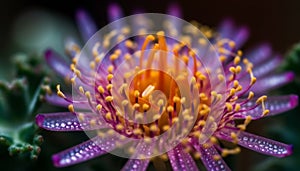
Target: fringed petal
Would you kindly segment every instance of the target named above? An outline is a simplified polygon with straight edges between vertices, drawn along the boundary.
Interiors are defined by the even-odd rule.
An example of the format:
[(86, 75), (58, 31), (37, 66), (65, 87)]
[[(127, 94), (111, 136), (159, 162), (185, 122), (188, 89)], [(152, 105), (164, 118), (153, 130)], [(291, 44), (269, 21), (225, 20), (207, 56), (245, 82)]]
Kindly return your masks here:
[(56, 167), (63, 167), (67, 166), (86, 161), (104, 154), (113, 150), (118, 147), (117, 146), (118, 141), (119, 143), (119, 138), (117, 138), (117, 136), (112, 135), (110, 136), (100, 137), (98, 136), (92, 139), (78, 145), (69, 149), (63, 151), (52, 156), (52, 158), (53, 162)]
[(239, 145), (252, 150), (260, 153), (277, 157), (284, 157), (288, 156), (292, 154), (292, 145), (289, 145), (269, 139), (249, 133), (242, 131), (236, 130), (234, 129), (224, 128), (218, 132), (217, 136), (221, 139), (232, 142), (234, 140), (231, 138), (231, 134), (234, 133), (237, 135)]
[(76, 15), (77, 23), (80, 32), (82, 37), (85, 42), (89, 40), (97, 31), (97, 29), (96, 25), (92, 19), (91, 18), (86, 11), (82, 10), (78, 10)]
[(268, 91), (275, 89), (291, 82), (294, 78), (294, 73), (292, 72), (285, 72), (285, 73), (274, 75), (273, 75), (259, 79), (258, 80), (253, 86), (251, 90), (257, 94), (263, 94)]
[(102, 117), (103, 116), (98, 116), (94, 114), (76, 114), (68, 112), (63, 112), (61, 113), (40, 114), (39, 113), (36, 117), (36, 122), (38, 126), (44, 129), (54, 131), (75, 131), (90, 130), (94, 130), (103, 128), (107, 128), (109, 127), (105, 122)]
[(201, 154), (201, 159), (203, 163), (207, 170), (225, 171), (229, 171), (231, 170), (220, 155), (215, 148), (216, 147), (210, 146), (212, 147), (206, 147), (206, 148), (201, 145), (194, 145), (195, 149)]
[(174, 171), (197, 171), (198, 169), (197, 165), (196, 164), (190, 154), (185, 152), (184, 151), (181, 145), (178, 145), (178, 146), (168, 152), (168, 156), (170, 160), (170, 162)]
[[(290, 110), (294, 108), (298, 105), (298, 96), (296, 95), (287, 95), (283, 96), (280, 96), (268, 97), (268, 99), (264, 102), (265, 106), (265, 108), (269, 110), (271, 112), (266, 116), (273, 116)], [(252, 117), (253, 120), (259, 119), (264, 116), (262, 116), (263, 110), (261, 105), (260, 105), (254, 109), (250, 110), (246, 110), (256, 105), (256, 100), (251, 100), (242, 106), (241, 109), (243, 112), (238, 113), (233, 116), (238, 119), (245, 119), (248, 115)]]
[(121, 171), (145, 171), (147, 168), (149, 164), (150, 160), (148, 159), (142, 159), (144, 160), (138, 159), (129, 159), (128, 161), (122, 169)]
[(50, 67), (61, 76), (65, 78), (68, 77), (72, 76), (72, 73), (68, 66), (66, 61), (64, 61), (62, 56), (61, 56), (53, 50), (51, 49), (47, 49), (45, 52), (45, 58)]

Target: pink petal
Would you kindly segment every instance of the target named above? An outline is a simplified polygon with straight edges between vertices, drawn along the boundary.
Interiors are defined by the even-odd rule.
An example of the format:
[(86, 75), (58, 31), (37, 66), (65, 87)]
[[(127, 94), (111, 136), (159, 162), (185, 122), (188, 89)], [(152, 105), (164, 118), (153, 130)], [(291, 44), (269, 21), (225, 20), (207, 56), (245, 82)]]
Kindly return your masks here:
[(174, 171), (197, 171), (198, 169), (197, 165), (196, 164), (193, 159), (189, 153), (184, 152), (181, 145), (178, 145), (178, 146), (168, 152), (168, 156), (170, 160), (172, 167)]
[(231, 170), (227, 165), (221, 156), (220, 157), (217, 161), (214, 157), (214, 156), (219, 154), (215, 148), (216, 147), (210, 146), (212, 147), (205, 148), (201, 145), (194, 145), (195, 149), (199, 152), (200, 152), (202, 161), (205, 166), (207, 170), (212, 171), (229, 171)]
[(121, 171), (145, 171), (147, 168), (149, 164), (150, 160), (148, 159), (141, 160), (139, 159), (129, 159), (128, 161), (122, 169)]
[(61, 76), (65, 78), (66, 77), (71, 77), (72, 75), (72, 73), (70, 69), (69, 70), (69, 66), (66, 61), (64, 61), (62, 56), (61, 56), (53, 50), (51, 49), (47, 49), (45, 52), (45, 58), (47, 62), (48, 65), (56, 72)]
[(230, 135), (232, 132), (236, 133), (238, 136), (238, 143), (239, 145), (252, 150), (260, 153), (277, 157), (284, 157), (288, 156), (292, 154), (292, 145), (289, 145), (269, 139), (260, 136), (245, 132), (227, 128), (222, 128), (217, 135), (218, 137), (227, 141), (232, 141), (232, 139)]
[[(102, 116), (98, 116), (94, 114), (86, 113), (82, 115), (84, 119), (83, 121), (79, 121), (78, 119), (78, 115), (73, 113), (67, 112), (63, 112), (61, 113), (40, 114), (39, 113), (36, 117), (36, 122), (38, 126), (44, 129), (54, 131), (75, 131), (90, 130), (94, 130), (103, 128), (107, 128), (109, 127), (103, 119)], [(92, 119), (95, 124), (91, 124)]]
[[(271, 112), (266, 116), (272, 116), (291, 110), (295, 108), (298, 104), (298, 96), (296, 95), (287, 95), (283, 96), (274, 96), (268, 97), (265, 103), (265, 108), (269, 110)], [(263, 112), (261, 104), (260, 106), (256, 107), (255, 109), (235, 114), (235, 118), (241, 119), (245, 119), (249, 114), (251, 116), (253, 120), (259, 119), (263, 117), (262, 114)], [(241, 109), (241, 110), (245, 110), (250, 108), (256, 104), (256, 100), (252, 100), (242, 106)]]
[(64, 167), (89, 160), (104, 154), (116, 148), (116, 145), (117, 139), (113, 137), (106, 137), (104, 138), (96, 137), (92, 139), (82, 143), (76, 146), (63, 151), (52, 156), (52, 158), (53, 162), (56, 167)]

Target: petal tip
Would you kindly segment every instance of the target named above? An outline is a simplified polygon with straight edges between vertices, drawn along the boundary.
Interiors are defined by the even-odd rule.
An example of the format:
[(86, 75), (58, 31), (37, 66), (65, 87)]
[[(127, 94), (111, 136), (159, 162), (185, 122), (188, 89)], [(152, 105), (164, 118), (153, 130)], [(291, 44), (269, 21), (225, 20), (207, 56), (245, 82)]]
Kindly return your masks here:
[(291, 107), (295, 107), (298, 106), (298, 96), (296, 95), (291, 95), (290, 98), (290, 103)]
[(295, 77), (295, 74), (292, 72), (288, 72), (286, 75), (286, 76), (288, 80), (289, 81), (293, 81)]
[(41, 114), (39, 114), (36, 116), (36, 120), (35, 120), (37, 125), (40, 127), (43, 127), (44, 120), (45, 116)]
[(62, 167), (60, 163), (60, 157), (57, 155), (53, 155), (52, 158), (53, 165), (56, 167)]

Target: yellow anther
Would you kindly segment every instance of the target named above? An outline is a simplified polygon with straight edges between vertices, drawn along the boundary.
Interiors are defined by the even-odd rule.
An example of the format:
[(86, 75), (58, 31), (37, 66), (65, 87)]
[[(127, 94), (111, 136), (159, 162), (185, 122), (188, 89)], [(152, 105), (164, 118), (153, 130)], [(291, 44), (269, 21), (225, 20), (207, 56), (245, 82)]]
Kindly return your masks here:
[(235, 89), (237, 91), (235, 92), (241, 91), (243, 87), (240, 85)]
[(68, 104), (68, 110), (73, 113), (75, 112), (74, 107), (71, 103), (69, 106)]
[(201, 154), (198, 152), (194, 152), (193, 155), (195, 159), (200, 159), (201, 158)]
[(243, 54), (244, 53), (240, 50), (238, 50), (237, 53), (237, 55), (241, 57)]
[(268, 109), (263, 111), (263, 116), (264, 116), (268, 115), (270, 111)]
[(111, 96), (107, 96), (105, 99), (105, 101), (109, 102), (113, 101), (113, 97)]
[(163, 106), (164, 105), (164, 101), (165, 100), (162, 99), (158, 100), (157, 105), (159, 106)]
[(260, 104), (264, 102), (265, 100), (266, 102), (267, 97), (268, 96), (264, 95), (260, 97), (259, 97), (256, 102), (256, 104)]
[(173, 102), (176, 103), (180, 102), (181, 99), (177, 96), (174, 96), (173, 98)]
[(103, 87), (102, 86), (98, 86), (97, 89), (99, 93), (103, 94), (105, 91)]
[(108, 84), (106, 87), (107, 90), (110, 91), (112, 90), (113, 86), (112, 84)]
[(79, 121), (82, 122), (85, 120), (84, 114), (83, 113), (79, 113), (78, 116)]
[(231, 133), (231, 137), (233, 141), (233, 143), (237, 144), (238, 142), (238, 137), (236, 133), (232, 132)]
[(116, 129), (120, 131), (124, 129), (124, 126), (120, 123), (116, 125)]
[(127, 106), (129, 102), (127, 101), (129, 100), (123, 100), (122, 102), (122, 106)]
[(171, 112), (175, 111), (174, 110), (173, 106), (168, 106), (167, 109), (167, 111), (171, 113)]
[(236, 68), (234, 67), (230, 67), (229, 70), (231, 73), (235, 74), (236, 72)]
[(257, 79), (256, 78), (256, 77), (253, 76), (251, 79), (250, 85), (256, 84), (255, 83)]
[(230, 103), (226, 102), (225, 104), (228, 111), (231, 112), (233, 108), (233, 107)]
[(95, 69), (96, 65), (97, 64), (93, 61), (91, 61), (90, 63), (90, 67), (93, 71)]
[(252, 118), (250, 115), (247, 115), (245, 120), (244, 124), (247, 125), (251, 122)]
[(198, 123), (199, 126), (203, 126), (207, 123), (203, 120), (200, 120)]
[(229, 96), (231, 96), (235, 95), (236, 91), (236, 89), (232, 88), (230, 90)]
[(235, 111), (238, 112), (239, 111), (241, 107), (239, 103), (238, 103), (236, 104), (235, 105)]
[(76, 69), (75, 70), (74, 72), (77, 77), (81, 77), (81, 73), (80, 70)]
[(213, 155), (213, 159), (216, 161), (220, 160), (221, 158), (221, 156), (219, 155)]
[(136, 128), (133, 130), (133, 134), (136, 135), (141, 135), (143, 133), (141, 129), (140, 128)]
[(143, 108), (144, 111), (146, 111), (151, 107), (147, 104), (143, 104), (142, 108)]
[(130, 40), (126, 40), (125, 42), (125, 46), (128, 48), (133, 48), (133, 42)]
[(124, 56), (124, 59), (128, 61), (133, 57), (128, 53), (127, 52)]
[(226, 56), (222, 55), (219, 57), (220, 62), (225, 62), (226, 60)]
[(173, 119), (172, 117), (172, 124), (176, 123), (180, 120), (179, 119), (178, 117), (174, 117)]
[(140, 92), (137, 90), (134, 91), (134, 96), (137, 97), (141, 96), (140, 95)]
[(99, 103), (96, 107), (97, 110), (100, 111), (101, 111), (102, 107), (101, 103), (100, 105)]
[(86, 90), (85, 95), (89, 100), (91, 97), (91, 95), (89, 91), (87, 91)]
[(113, 74), (108, 74), (107, 76), (107, 80), (110, 81), (113, 79)]
[(235, 70), (236, 68), (236, 72), (237, 74), (241, 72), (242, 68), (239, 64), (238, 66), (236, 66)]
[(136, 110), (139, 108), (140, 108), (140, 104), (136, 103), (133, 105), (133, 109)]
[(116, 61), (114, 60), (118, 59), (119, 56), (116, 54), (112, 54), (111, 56), (110, 54), (110, 60), (112, 61)]
[(162, 159), (164, 161), (168, 161), (168, 156), (165, 154), (159, 156), (161, 160)]
[(186, 98), (184, 97), (182, 97), (180, 101), (182, 105), (183, 104), (186, 102)]
[(237, 55), (234, 59), (234, 65), (236, 65), (240, 63), (241, 58), (238, 56)]
[(108, 120), (112, 120), (112, 116), (110, 112), (108, 112), (105, 114), (105, 118)]
[(164, 130), (162, 131), (166, 131), (169, 130), (170, 126), (168, 125), (164, 125), (162, 129)]
[(254, 97), (254, 93), (251, 91), (250, 91), (248, 96), (248, 100), (252, 99)]
[(159, 131), (159, 127), (158, 129), (157, 125), (153, 124), (150, 126), (150, 131), (155, 132)]
[(217, 138), (213, 136), (211, 137), (210, 138), (210, 142), (214, 144), (217, 144), (218, 142)]
[(236, 80), (234, 80), (233, 84), (234, 86), (232, 87), (237, 88), (239, 86), (239, 82)]
[(218, 74), (218, 78), (220, 81), (224, 81), (225, 78), (224, 77), (222, 74)]
[(93, 127), (96, 126), (96, 120), (95, 119), (91, 119), (90, 121), (90, 125)]
[(56, 86), (57, 90), (57, 95), (62, 98), (66, 98), (66, 97), (62, 91), (60, 89), (60, 85), (59, 84)]
[(161, 115), (160, 114), (156, 114), (153, 116), (153, 120), (157, 120), (160, 119)]
[(111, 75), (114, 69), (114, 66), (113, 65), (109, 65), (109, 68), (108, 66), (107, 70)]
[(73, 77), (70, 79), (71, 83), (71, 84), (75, 85), (76, 81), (75, 82), (76, 78), (77, 77)]

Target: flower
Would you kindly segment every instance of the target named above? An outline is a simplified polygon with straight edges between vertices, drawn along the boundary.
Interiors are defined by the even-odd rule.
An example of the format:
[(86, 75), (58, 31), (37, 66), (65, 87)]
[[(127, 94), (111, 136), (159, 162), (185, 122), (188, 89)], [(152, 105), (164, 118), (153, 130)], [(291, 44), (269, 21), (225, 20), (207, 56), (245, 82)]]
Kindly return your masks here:
[[(47, 50), (45, 55), (48, 63), (58, 74), (66, 78), (73, 86), (73, 95), (62, 93), (60, 85), (57, 85), (57, 96), (47, 96), (46, 100), (51, 103), (68, 107), (70, 112), (39, 114), (36, 118), (36, 122), (39, 127), (53, 131), (97, 131), (92, 133), (85, 132), (93, 138), (76, 146), (56, 154), (52, 158), (55, 166), (63, 167), (82, 162), (109, 152), (130, 158), (122, 170), (146, 170), (151, 158), (155, 161), (161, 159), (165, 160), (169, 159), (173, 170), (198, 170), (193, 158), (200, 159), (208, 170), (229, 170), (222, 157), (240, 152), (240, 146), (268, 155), (279, 157), (284, 157), (292, 154), (292, 146), (252, 134), (245, 131), (248, 124), (252, 121), (268, 116), (272, 116), (294, 108), (298, 102), (298, 97), (294, 95), (268, 97), (263, 93), (293, 80), (293, 73), (271, 74), (280, 64), (282, 59), (278, 56), (274, 57), (268, 45), (260, 45), (244, 55), (239, 49), (248, 37), (248, 30), (244, 27), (236, 29), (231, 21), (227, 21), (222, 24), (218, 32), (199, 24), (180, 26), (180, 22), (171, 17), (165, 24), (167, 29), (153, 33), (147, 34), (146, 30), (153, 20), (149, 20), (143, 15), (137, 15), (132, 21), (139, 21), (137, 26), (139, 35), (129, 39), (124, 39), (132, 29), (114, 22), (114, 29), (102, 35), (91, 36), (97, 31), (95, 25), (84, 11), (79, 11), (77, 17), (80, 30), (85, 41), (90, 40), (82, 50), (74, 41), (68, 41), (66, 48), (68, 53), (72, 58), (72, 63), (69, 68), (66, 62), (56, 53), (52, 50)], [(109, 11), (110, 20), (114, 21), (122, 16), (120, 8), (115, 4), (110, 6)], [(177, 6), (171, 6), (169, 13), (180, 17), (180, 12)], [(180, 28), (190, 35), (181, 35), (177, 40), (170, 36), (178, 36)], [(225, 147), (224, 140), (232, 144), (230, 149)], [(193, 40), (197, 40), (197, 49), (193, 45)], [(216, 63), (213, 57), (218, 57)], [(202, 33), (197, 32), (196, 26)], [(211, 47), (208, 40), (213, 43)], [(86, 57), (91, 59), (87, 62)]]

